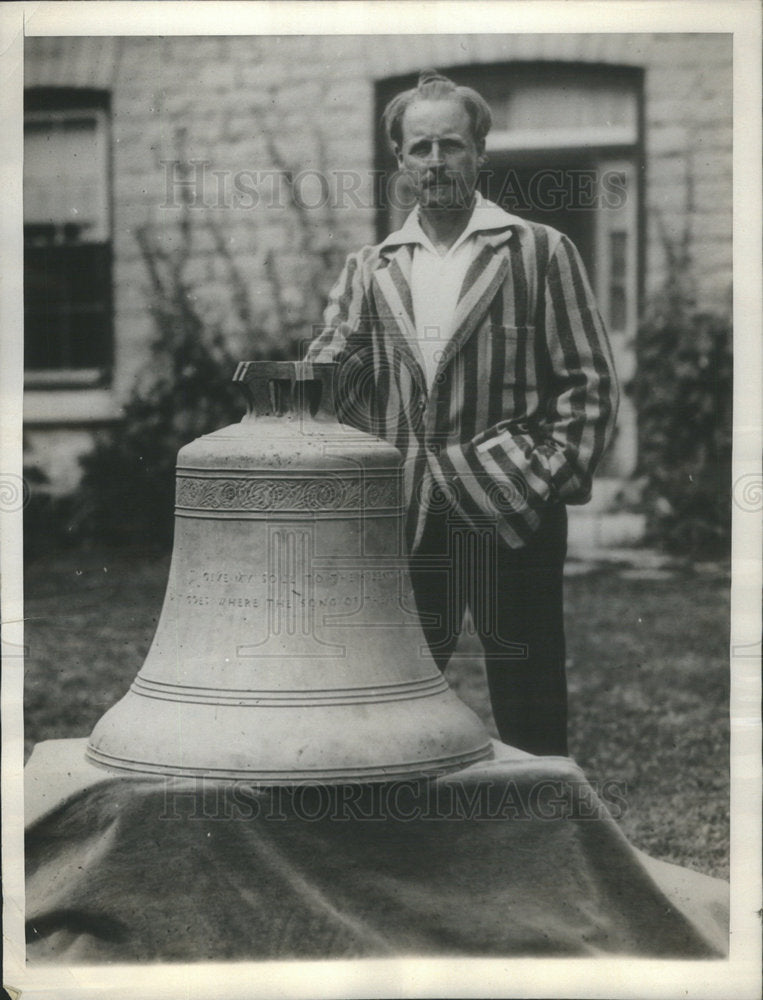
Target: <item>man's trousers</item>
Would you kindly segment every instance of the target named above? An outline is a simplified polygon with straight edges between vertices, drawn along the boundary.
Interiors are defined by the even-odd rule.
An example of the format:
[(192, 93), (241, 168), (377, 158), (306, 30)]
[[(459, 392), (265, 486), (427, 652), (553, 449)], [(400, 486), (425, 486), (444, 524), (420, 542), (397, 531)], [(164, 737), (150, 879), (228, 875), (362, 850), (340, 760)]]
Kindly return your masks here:
[(563, 611), (563, 570), (567, 541), (567, 513), (563, 504), (548, 505), (540, 525), (530, 542), (522, 549), (512, 549), (497, 538), (494, 524), (472, 527), (450, 510), (429, 514), (419, 549), (411, 559), (411, 578), (424, 633), (437, 666), (444, 671), (454, 651), (467, 606), (484, 649), (487, 678), (493, 714), (500, 738), (506, 743), (536, 754), (567, 754), (567, 700)]

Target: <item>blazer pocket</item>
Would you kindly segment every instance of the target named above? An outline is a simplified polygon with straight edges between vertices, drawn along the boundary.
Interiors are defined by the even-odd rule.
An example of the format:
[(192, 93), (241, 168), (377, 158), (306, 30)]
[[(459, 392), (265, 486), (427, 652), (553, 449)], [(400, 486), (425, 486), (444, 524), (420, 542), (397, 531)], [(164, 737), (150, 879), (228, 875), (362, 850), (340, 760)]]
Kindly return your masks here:
[(503, 357), (503, 388), (520, 391), (527, 390), (534, 391), (537, 386), (535, 355), (535, 327), (530, 325), (513, 326), (490, 324), (490, 332), (494, 358)]

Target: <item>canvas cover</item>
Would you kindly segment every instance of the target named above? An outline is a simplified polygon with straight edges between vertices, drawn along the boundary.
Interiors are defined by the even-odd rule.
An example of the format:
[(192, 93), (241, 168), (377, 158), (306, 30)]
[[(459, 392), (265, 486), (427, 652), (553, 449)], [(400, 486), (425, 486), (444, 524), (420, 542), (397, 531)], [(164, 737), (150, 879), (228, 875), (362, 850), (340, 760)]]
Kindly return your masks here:
[(269, 789), (238, 782), (115, 775), (85, 762), (85, 740), (56, 740), (37, 745), (26, 768), (27, 960), (82, 963), (163, 961), (168, 962), (415, 955), (460, 956), (588, 956), (624, 954), (666, 958), (721, 957), (727, 949), (728, 887), (725, 882), (654, 860), (633, 849), (574, 761), (564, 758), (534, 757), (496, 743), (496, 759), (429, 780), (368, 787)]

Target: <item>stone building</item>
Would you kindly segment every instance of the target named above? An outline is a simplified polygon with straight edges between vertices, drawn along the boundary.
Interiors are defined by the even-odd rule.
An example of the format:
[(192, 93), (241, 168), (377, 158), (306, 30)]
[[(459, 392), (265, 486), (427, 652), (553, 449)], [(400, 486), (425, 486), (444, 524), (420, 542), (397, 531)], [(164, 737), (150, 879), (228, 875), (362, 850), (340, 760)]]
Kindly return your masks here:
[[(188, 250), (187, 270), (198, 309), (229, 336), (243, 358), (265, 343), (292, 357), (320, 317), (320, 305), (348, 250), (382, 237), (404, 215), (404, 198), (377, 122), (385, 101), (425, 67), (434, 67), (484, 93), (495, 114), (483, 191), (510, 211), (550, 223), (572, 236), (587, 263), (626, 386), (634, 371), (638, 318), (664, 282), (666, 249), (687, 245), (702, 308), (730, 309), (732, 250), (732, 36), (721, 34), (439, 35), (28, 38), (25, 53), (25, 208), (26, 344), (25, 440), (28, 462), (44, 469), (54, 489), (65, 493), (77, 484), (79, 454), (87, 450), (99, 429), (118, 419), (155, 334), (139, 237), (147, 233), (158, 252), (176, 256)], [(639, 532), (638, 520), (618, 512), (617, 490), (636, 468), (636, 412), (625, 394), (616, 441), (600, 474), (592, 506), (576, 511), (575, 537), (595, 542), (622, 541)], [(231, 266), (241, 278), (241, 286), (231, 285)]]

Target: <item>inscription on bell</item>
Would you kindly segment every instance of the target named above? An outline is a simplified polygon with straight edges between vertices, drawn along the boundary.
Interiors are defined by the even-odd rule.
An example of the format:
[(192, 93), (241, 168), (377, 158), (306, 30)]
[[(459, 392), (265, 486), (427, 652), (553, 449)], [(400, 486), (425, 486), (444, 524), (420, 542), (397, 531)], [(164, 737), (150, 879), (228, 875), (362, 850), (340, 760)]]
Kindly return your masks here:
[(218, 583), (222, 584), (237, 583), (250, 583), (256, 580), (258, 574), (250, 572), (239, 572), (235, 573), (231, 572), (211, 571), (204, 571), (200, 578), (206, 583)]
[(261, 606), (260, 598), (236, 597), (221, 597), (216, 599), (207, 594), (186, 594), (186, 603), (192, 606), (205, 607), (216, 602), (220, 607), (233, 608), (257, 608)]

